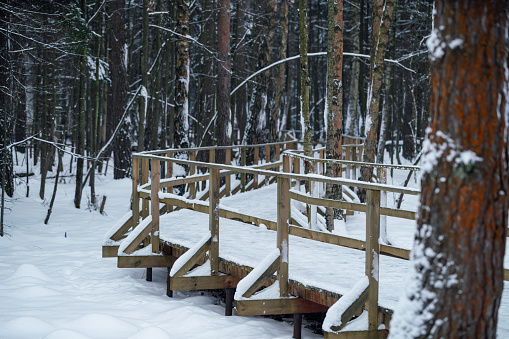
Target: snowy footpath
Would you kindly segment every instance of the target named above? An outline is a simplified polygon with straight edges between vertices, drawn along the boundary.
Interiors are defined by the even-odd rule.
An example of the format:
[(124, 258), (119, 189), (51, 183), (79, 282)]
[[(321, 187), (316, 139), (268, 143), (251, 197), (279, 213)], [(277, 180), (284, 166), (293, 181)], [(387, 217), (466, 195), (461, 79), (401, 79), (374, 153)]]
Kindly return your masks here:
[[(293, 327), (288, 323), (260, 317), (224, 317), (224, 305), (219, 305), (216, 298), (196, 292), (190, 293), (176, 293), (174, 298), (166, 297), (166, 269), (154, 269), (153, 282), (145, 282), (145, 269), (117, 269), (115, 259), (102, 259), (101, 247), (105, 232), (129, 209), (131, 180), (113, 180), (109, 177), (99, 177), (98, 194), (107, 194), (106, 215), (100, 215), (98, 211), (87, 210), (87, 191), (83, 197), (81, 210), (74, 209), (74, 182), (59, 185), (54, 210), (48, 225), (43, 223), (48, 207), (38, 196), (39, 181), (30, 179), (31, 196), (25, 199), (25, 185), (17, 185), (14, 200), (8, 199), (6, 206), (6, 236), (0, 239), (0, 338), (48, 338), (52, 339), (117, 338), (292, 338)], [(308, 330), (303, 330), (304, 338), (321, 338)], [(53, 187), (53, 182), (48, 182), (46, 189), (48, 201)]]

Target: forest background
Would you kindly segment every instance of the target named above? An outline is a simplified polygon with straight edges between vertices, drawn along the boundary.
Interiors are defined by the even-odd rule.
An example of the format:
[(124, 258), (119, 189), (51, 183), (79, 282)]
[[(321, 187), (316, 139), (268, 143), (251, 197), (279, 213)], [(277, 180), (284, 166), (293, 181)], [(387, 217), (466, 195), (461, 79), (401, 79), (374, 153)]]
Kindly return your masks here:
[[(234, 143), (253, 144), (280, 140), (284, 131), (291, 131), (302, 140), (304, 130), (309, 131), (313, 141), (325, 144), (327, 136), (327, 52), (331, 18), (327, 0), (301, 2), (308, 40), (308, 78), (300, 79), (303, 64), (298, 57), (301, 44), (298, 3), (288, 0), (211, 1), (157, 0), (93, 0), (45, 1), (5, 1), (0, 4), (0, 69), (2, 82), (0, 96), (1, 150), (3, 194), (12, 195), (14, 188), (14, 166), (23, 164), (16, 151), (23, 153), (40, 163), (41, 183), (39, 195), (44, 200), (46, 173), (57, 166), (60, 152), (72, 152), (70, 172), (61, 174), (76, 178), (75, 206), (79, 209), (83, 188), (90, 186), (92, 204), (96, 204), (94, 176), (113, 166), (115, 179), (130, 176), (132, 151)], [(341, 31), (341, 80), (334, 85), (341, 89), (342, 130), (347, 135), (365, 137), (370, 127), (370, 102), (373, 95), (371, 78), (383, 20), (391, 26), (386, 28), (385, 60), (380, 87), (380, 99), (375, 108), (380, 117), (375, 125), (378, 150), (388, 149), (391, 163), (401, 163), (400, 156), (413, 160), (420, 152), (428, 120), (430, 90), (427, 39), (432, 27), (432, 1), (386, 1), (394, 6), (392, 13), (382, 12), (383, 0), (334, 1), (336, 18), (341, 17), (335, 28)], [(302, 116), (302, 83), (309, 84), (309, 122)], [(278, 61), (289, 59), (263, 72), (257, 72)], [(383, 152), (379, 152), (377, 161), (383, 161)], [(230, 116), (218, 114), (226, 109)], [(248, 82), (243, 81), (256, 73)]]

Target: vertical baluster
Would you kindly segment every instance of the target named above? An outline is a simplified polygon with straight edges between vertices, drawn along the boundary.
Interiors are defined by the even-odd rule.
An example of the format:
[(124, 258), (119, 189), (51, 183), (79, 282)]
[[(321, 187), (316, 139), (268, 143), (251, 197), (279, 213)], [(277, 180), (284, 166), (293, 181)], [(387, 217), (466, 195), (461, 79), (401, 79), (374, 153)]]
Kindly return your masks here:
[[(288, 274), (289, 252), (288, 234), (289, 222), (291, 216), (289, 191), (290, 187), (290, 179), (279, 177), (277, 180), (277, 188), (278, 192), (277, 197), (278, 200), (277, 205), (277, 245), (281, 253), (280, 260), (280, 267), (277, 274), (279, 282), (280, 292), (280, 297), (288, 297)], [(286, 154), (283, 158), (283, 172), (289, 172), (290, 168), (289, 158)]]
[(158, 197), (160, 186), (160, 159), (151, 159), (151, 203), (152, 225), (151, 240), (153, 253), (160, 253), (159, 244), (159, 195)]
[(379, 244), (380, 228), (380, 191), (367, 190), (366, 213), (366, 263), (365, 268), (369, 281), (369, 285), (368, 312), (369, 330), (378, 330), (378, 296), (379, 288), (378, 284), (379, 278), (379, 258), (380, 248)]
[[(259, 163), (259, 147), (255, 146), (257, 147), (254, 147), (254, 165), (258, 165)], [(254, 174), (253, 177), (253, 189), (257, 189), (258, 187), (258, 174)]]
[[(189, 183), (189, 198), (191, 199), (195, 199), (196, 197), (196, 183)], [(190, 165), (189, 170), (190, 177), (191, 176), (196, 174), (196, 166), (194, 165)], [(196, 159), (196, 152), (197, 151), (194, 150), (190, 151), (190, 159), (191, 161), (195, 161)]]
[(211, 244), (209, 252), (209, 257), (211, 268), (211, 275), (219, 275), (219, 186), (220, 180), (219, 173), (219, 169), (211, 168), (209, 176), (209, 228), (211, 236)]
[[(225, 179), (225, 186), (226, 196), (230, 196), (231, 194), (231, 175), (227, 175)], [(227, 148), (226, 151), (225, 160), (225, 164), (227, 165), (231, 165), (231, 148)]]

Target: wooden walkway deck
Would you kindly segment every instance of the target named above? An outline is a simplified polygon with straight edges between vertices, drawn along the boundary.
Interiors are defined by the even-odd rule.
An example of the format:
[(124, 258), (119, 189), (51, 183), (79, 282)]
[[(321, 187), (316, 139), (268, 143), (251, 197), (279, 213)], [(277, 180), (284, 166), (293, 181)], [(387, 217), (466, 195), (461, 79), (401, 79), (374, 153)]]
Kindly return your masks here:
[[(413, 212), (388, 209), (380, 206), (379, 200), (381, 190), (418, 194), (416, 190), (316, 176), (306, 177), (295, 171), (301, 168), (296, 159), (304, 160), (302, 156), (286, 152), (282, 162), (283, 172), (268, 171), (263, 168), (280, 166), (281, 162), (264, 165), (261, 169), (243, 168), (147, 155), (135, 155), (142, 163), (140, 186), (136, 175), (133, 186), (133, 206), (136, 210), (138, 198), (142, 201), (139, 216), (128, 214), (107, 234), (103, 250), (103, 257), (118, 257), (118, 267), (146, 267), (150, 273), (152, 267), (168, 267), (168, 295), (172, 290), (227, 289), (227, 305), (235, 301), (235, 311), (237, 315), (293, 314), (325, 312), (353, 288), (356, 283), (369, 280), (362, 293), (347, 306), (341, 318), (333, 321), (335, 325), (325, 332), (326, 337), (380, 338), (387, 336), (387, 331), (378, 331), (378, 324), (384, 324), (388, 329), (391, 315), (404, 285), (406, 273), (409, 269), (408, 250), (387, 246), (374, 246), (373, 239), (378, 239), (380, 214), (409, 219), (415, 218)], [(366, 212), (366, 240), (351, 239), (291, 224), (290, 204), (292, 199), (309, 204)], [(290, 189), (296, 181), (311, 180), (321, 183), (329, 182), (368, 188), (368, 203), (363, 204), (314, 198)], [(159, 180), (159, 160), (209, 168), (208, 175)], [(244, 176), (241, 181), (241, 188), (231, 188), (231, 180), (226, 180), (222, 192), (219, 187), (219, 175), (229, 178), (234, 172), (258, 177), (277, 178), (277, 185), (228, 197), (219, 197), (261, 186), (256, 182), (248, 183)], [(196, 182), (207, 179), (211, 194), (202, 194), (208, 201), (184, 199), (171, 194), (171, 188), (178, 184), (194, 186)], [(364, 308), (369, 312), (369, 332), (338, 332), (352, 316), (360, 314)], [(509, 296), (502, 300), (499, 319), (509, 319)], [(499, 333), (509, 333), (509, 323), (499, 320)], [(151, 182), (148, 183), (148, 159), (152, 161)], [(296, 316), (295, 334), (299, 336), (299, 316)], [(138, 173), (139, 162), (134, 161), (134, 173)], [(195, 185), (192, 195), (199, 196)], [(232, 310), (227, 307), (225, 314), (230, 315)], [(255, 294), (263, 286), (271, 286)]]

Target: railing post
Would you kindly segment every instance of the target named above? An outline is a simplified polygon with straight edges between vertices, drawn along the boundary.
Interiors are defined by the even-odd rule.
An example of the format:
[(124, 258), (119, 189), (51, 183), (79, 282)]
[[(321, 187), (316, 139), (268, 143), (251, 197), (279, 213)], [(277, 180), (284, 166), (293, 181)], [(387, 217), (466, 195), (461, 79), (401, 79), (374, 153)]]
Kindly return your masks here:
[(211, 275), (219, 275), (219, 188), (220, 182), (219, 169), (214, 168), (210, 168), (209, 181), (209, 228), (211, 236), (211, 243), (209, 253), (209, 257), (211, 268)]
[[(196, 197), (196, 183), (190, 183), (189, 186), (189, 198), (191, 199), (195, 199)], [(190, 176), (195, 175), (196, 171), (196, 166), (194, 165), (190, 165), (189, 170), (189, 172)], [(195, 161), (196, 159), (196, 152), (197, 151), (194, 150), (190, 151), (190, 159), (191, 161)]]
[[(291, 216), (289, 191), (290, 189), (290, 179), (288, 178), (278, 177), (277, 182), (277, 188), (278, 192), (277, 197), (277, 245), (281, 253), (280, 260), (280, 267), (277, 274), (279, 282), (280, 294), (281, 297), (288, 297), (288, 274), (289, 252), (288, 234), (289, 228), (289, 221)], [(290, 168), (289, 157), (285, 154), (283, 157), (283, 172), (289, 172)]]
[(379, 259), (380, 247), (379, 243), (380, 229), (380, 191), (371, 190), (367, 190), (366, 211), (366, 263), (365, 268), (369, 281), (368, 316), (369, 330), (378, 330), (378, 297), (379, 287), (378, 283), (379, 279)]
[[(293, 162), (294, 162), (293, 169), (294, 174), (300, 174), (300, 158), (296, 157), (294, 157)], [(295, 188), (300, 191), (300, 180), (298, 179), (296, 179), (295, 184)]]
[(151, 203), (152, 225), (151, 240), (153, 253), (160, 253), (159, 242), (159, 195), (158, 197), (160, 186), (160, 159), (152, 159), (151, 174)]
[[(241, 166), (246, 166), (246, 146), (240, 146), (241, 154)], [(245, 192), (246, 188), (246, 173), (241, 173), (241, 192)]]
[(133, 168), (132, 173), (132, 200), (133, 198), (132, 205), (133, 227), (134, 229), (139, 223), (140, 212), (139, 201), (139, 194), (138, 189), (140, 173), (140, 169), (139, 164), (141, 159), (135, 156), (134, 155), (132, 164)]
[[(225, 178), (225, 186), (226, 196), (230, 196), (231, 194), (231, 175), (227, 175)], [(225, 160), (225, 164), (227, 165), (231, 165), (231, 148), (227, 148), (226, 151)]]
[[(279, 155), (281, 154), (280, 150), (280, 146), (278, 143), (276, 146), (275, 144), (276, 156), (276, 162), (280, 160), (281, 156)], [(276, 167), (275, 171), (279, 171), (279, 169), (280, 168)]]
[[(255, 147), (254, 148), (254, 163), (253, 163), (255, 166), (259, 164), (259, 147), (257, 146)], [(259, 175), (255, 174), (253, 176), (253, 188), (256, 189), (258, 188), (258, 176)]]
[[(149, 167), (149, 159), (147, 158), (142, 158), (141, 185), (148, 183)], [(147, 199), (143, 199), (142, 202), (142, 208), (141, 215), (142, 219), (145, 219), (149, 214), (149, 202)]]
[[(171, 178), (173, 175), (173, 164), (171, 161), (167, 161), (167, 172), (166, 176), (167, 178)], [(173, 206), (169, 204), (167, 204), (166, 207), (166, 212), (168, 213), (172, 211), (173, 210)], [(173, 193), (173, 187), (168, 187), (167, 190), (168, 193)], [(173, 152), (168, 152), (167, 155), (168, 158), (172, 158), (173, 156)]]
[[(265, 147), (265, 158), (266, 164), (270, 163), (270, 147), (271, 146), (267, 145)], [(268, 185), (269, 183), (269, 177), (267, 176), (265, 176), (265, 185)]]
[[(381, 238), (383, 242), (387, 243), (387, 217), (386, 215), (382, 215), (380, 219), (380, 232)], [(377, 170), (377, 175), (381, 184), (387, 184), (387, 169), (383, 167), (378, 167)], [(387, 207), (387, 190), (386, 192), (385, 190), (380, 192), (381, 197), (380, 198), (380, 206), (383, 207)]]

